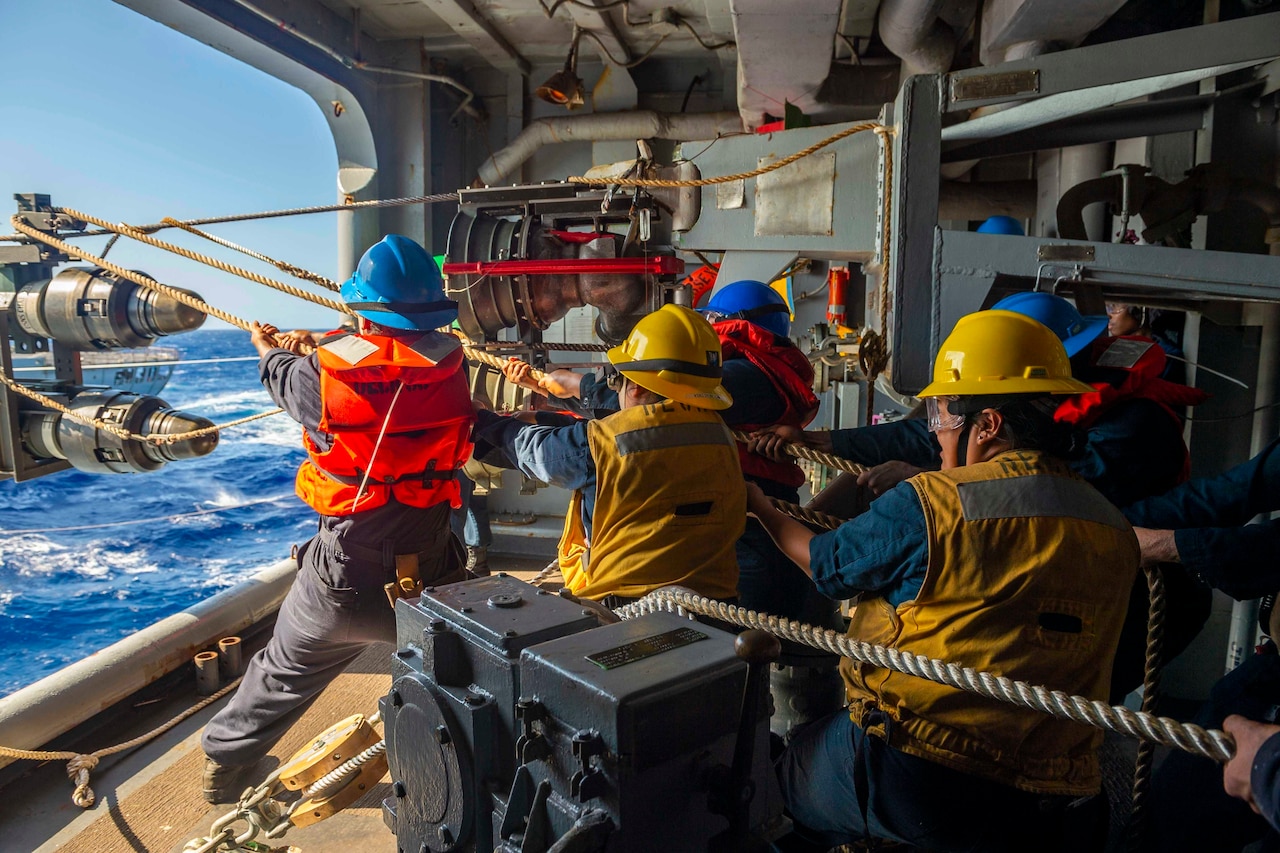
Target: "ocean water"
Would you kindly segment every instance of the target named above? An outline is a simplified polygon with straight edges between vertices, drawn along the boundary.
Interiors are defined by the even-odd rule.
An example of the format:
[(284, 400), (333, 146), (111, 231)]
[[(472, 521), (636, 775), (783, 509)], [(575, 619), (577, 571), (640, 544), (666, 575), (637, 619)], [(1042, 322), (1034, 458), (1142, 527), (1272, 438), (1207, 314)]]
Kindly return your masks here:
[[(303, 457), (300, 426), (282, 413), (223, 431), (218, 448), (205, 458), (170, 463), (153, 473), (99, 475), (70, 470), (22, 483), (0, 481), (0, 695), (5, 695), (224, 589), (289, 555), (291, 544), (302, 542), (315, 531), (315, 514), (293, 494), (293, 476)], [(256, 360), (178, 366), (160, 396), (171, 406), (222, 423), (275, 407), (258, 380)], [(162, 340), (182, 351), (184, 359), (228, 358), (255, 354), (246, 331), (199, 330)]]

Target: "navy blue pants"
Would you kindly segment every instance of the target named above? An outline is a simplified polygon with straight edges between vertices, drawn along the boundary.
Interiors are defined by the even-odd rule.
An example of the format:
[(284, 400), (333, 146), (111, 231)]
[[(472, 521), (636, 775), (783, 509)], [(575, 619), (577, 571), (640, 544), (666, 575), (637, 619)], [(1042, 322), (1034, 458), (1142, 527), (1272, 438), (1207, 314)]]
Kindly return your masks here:
[(475, 483), (463, 474), (459, 474), (458, 479), (462, 496), (462, 508), (453, 511), (451, 523), (454, 534), (468, 547), (476, 547), (489, 548), (492, 543), (492, 536), (487, 498), (487, 494), (475, 495)]
[(748, 518), (744, 532), (734, 545), (739, 569), (738, 602), (741, 607), (824, 627), (835, 627), (833, 620), (838, 609), (836, 602), (819, 593), (811, 579), (794, 563), (778, 549), (769, 535), (755, 518)]
[(821, 850), (869, 838), (893, 840), (931, 851), (996, 851), (1057, 850), (1054, 840), (1061, 841), (1061, 849), (1094, 850), (1093, 840), (1105, 837), (1105, 798), (1098, 797), (1080, 801), (1025, 792), (895, 750), (880, 738), (868, 735), (851, 721), (845, 709), (809, 725), (796, 736), (775, 765), (784, 802), (796, 825), (796, 834)]
[[(1280, 850), (1280, 836), (1243, 801), (1230, 796), (1224, 791), (1222, 764), (1173, 749), (1157, 770), (1152, 781), (1152, 813), (1148, 825), (1149, 850), (1194, 850), (1198, 853), (1237, 853), (1246, 845), (1265, 838), (1262, 851)], [(1208, 701), (1193, 721), (1203, 727), (1220, 729), (1227, 715), (1238, 714), (1263, 722), (1280, 723), (1280, 656), (1274, 653), (1253, 655), (1214, 685)]]
[[(250, 661), (241, 684), (228, 703), (205, 727), (201, 744), (207, 756), (224, 765), (255, 764), (280, 739), (308, 703), (373, 642), (395, 642), (395, 616), (382, 587), (395, 577), (393, 558), (389, 565), (352, 539), (344, 552), (341, 537), (327, 530), (298, 548), (298, 575), (281, 606), (272, 638)], [(432, 551), (420, 557), (420, 573), (425, 581), (441, 584), (465, 579), (461, 547), (448, 528), (448, 504), (416, 513), (433, 519), (437, 532)], [(413, 553), (419, 548), (392, 548), (393, 553)]]

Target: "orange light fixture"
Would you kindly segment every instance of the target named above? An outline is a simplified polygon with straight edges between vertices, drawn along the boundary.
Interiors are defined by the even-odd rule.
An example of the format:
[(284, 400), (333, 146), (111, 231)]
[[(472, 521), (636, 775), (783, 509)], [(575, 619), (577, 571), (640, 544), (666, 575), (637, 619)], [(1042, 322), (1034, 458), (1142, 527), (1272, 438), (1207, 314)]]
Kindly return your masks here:
[(583, 82), (576, 72), (577, 58), (580, 35), (579, 29), (575, 26), (571, 46), (563, 68), (556, 72), (534, 91), (536, 96), (546, 102), (566, 107), (571, 110), (583, 106), (585, 102)]

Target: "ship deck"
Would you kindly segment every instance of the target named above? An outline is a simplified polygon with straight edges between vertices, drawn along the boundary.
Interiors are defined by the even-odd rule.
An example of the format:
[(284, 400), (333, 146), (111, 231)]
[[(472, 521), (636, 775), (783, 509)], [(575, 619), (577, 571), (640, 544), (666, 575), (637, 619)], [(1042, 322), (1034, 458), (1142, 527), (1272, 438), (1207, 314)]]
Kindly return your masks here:
[[(72, 803), (63, 760), (40, 763), (3, 789), (4, 808), (0, 810), (0, 831), (4, 849), (58, 853), (103, 853), (109, 851), (181, 851), (190, 839), (208, 835), (211, 823), (231, 807), (208, 805), (201, 796), (202, 754), (199, 737), (204, 724), (227, 702), (224, 697), (149, 743), (102, 760), (92, 774), (91, 785), (97, 794), (97, 804), (84, 811)], [(364, 653), (316, 699), (259, 766), (258, 778), (264, 778), (282, 761), (327, 727), (354, 713), (372, 714), (389, 687), (390, 645), (375, 645)], [(334, 853), (356, 849), (370, 853), (397, 853), (396, 839), (382, 821), (381, 802), (390, 792), (388, 776), (350, 807), (324, 822), (290, 831), (284, 839), (273, 842), (282, 851), (291, 846), (307, 853)], [(171, 697), (147, 699), (137, 704), (124, 722), (116, 721), (60, 749), (94, 750), (127, 740), (152, 729), (193, 704), (190, 690)], [(545, 559), (490, 555), (491, 568), (527, 580), (545, 565)]]

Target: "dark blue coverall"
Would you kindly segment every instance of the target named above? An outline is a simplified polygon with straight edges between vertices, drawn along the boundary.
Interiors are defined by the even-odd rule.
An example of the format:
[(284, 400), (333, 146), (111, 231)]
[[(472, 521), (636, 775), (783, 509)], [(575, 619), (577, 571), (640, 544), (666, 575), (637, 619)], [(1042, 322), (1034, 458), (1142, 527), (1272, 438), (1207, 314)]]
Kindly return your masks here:
[[(443, 584), (466, 579), (465, 554), (450, 529), (450, 506), (447, 501), (425, 508), (409, 507), (393, 500), (381, 507), (347, 516), (320, 516), (318, 534), (297, 548), (298, 574), (280, 609), (271, 641), (250, 660), (242, 683), (229, 702), (205, 727), (201, 744), (207, 756), (224, 765), (255, 764), (287, 730), (308, 703), (372, 642), (395, 642), (395, 617), (383, 587), (395, 578), (394, 555), (418, 552), (420, 578), (429, 583)], [(276, 347), (260, 358), (260, 378), (275, 402), (304, 427), (322, 451), (330, 446), (329, 438), (318, 430), (321, 413), (320, 376), (317, 355), (298, 356)]]
[[(1277, 438), (1258, 455), (1216, 477), (1191, 480), (1169, 492), (1123, 509), (1134, 526), (1174, 530), (1180, 560), (1186, 569), (1237, 600), (1251, 599), (1280, 591), (1280, 520), (1247, 524), (1256, 515), (1280, 510), (1280, 442)], [(1210, 760), (1174, 750), (1156, 772), (1153, 781), (1152, 849), (1182, 849), (1202, 851), (1238, 851), (1245, 845), (1265, 836), (1262, 851), (1280, 850), (1280, 835), (1241, 801), (1224, 793), (1221, 767)], [(1273, 643), (1268, 644), (1219, 681), (1194, 721), (1202, 726), (1219, 729), (1227, 715), (1238, 714), (1260, 722), (1280, 723), (1280, 658)], [(1270, 787), (1255, 788), (1255, 799), (1265, 812), (1269, 803), (1273, 820), (1280, 811), (1280, 777), (1275, 764), (1280, 746), (1273, 737), (1259, 752), (1253, 776)], [(1272, 762), (1270, 769), (1257, 767), (1264, 758)]]

